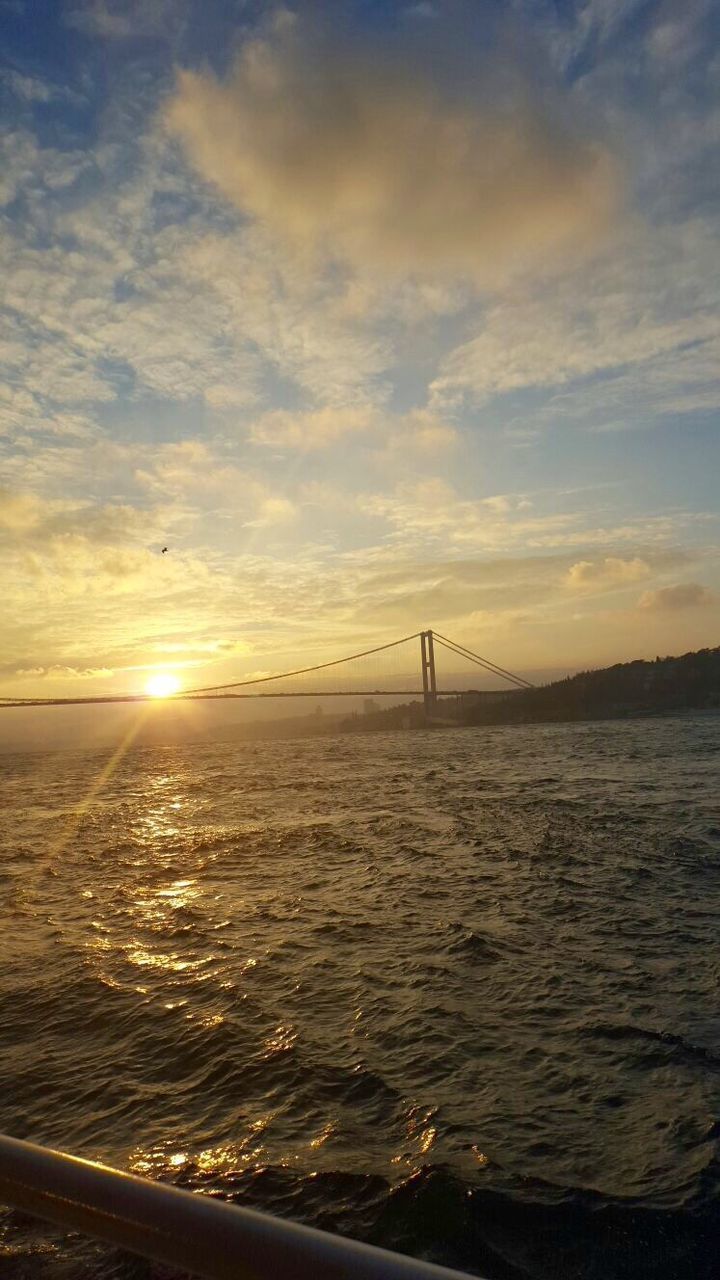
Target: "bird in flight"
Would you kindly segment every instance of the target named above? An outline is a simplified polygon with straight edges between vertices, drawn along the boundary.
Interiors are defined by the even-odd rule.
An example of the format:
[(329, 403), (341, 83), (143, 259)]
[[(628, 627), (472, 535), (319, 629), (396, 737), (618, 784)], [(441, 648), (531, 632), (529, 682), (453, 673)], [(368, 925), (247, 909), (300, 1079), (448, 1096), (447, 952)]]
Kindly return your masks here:
[(161, 551), (161, 554), (165, 555), (168, 551), (168, 547), (166, 546), (164, 546)]

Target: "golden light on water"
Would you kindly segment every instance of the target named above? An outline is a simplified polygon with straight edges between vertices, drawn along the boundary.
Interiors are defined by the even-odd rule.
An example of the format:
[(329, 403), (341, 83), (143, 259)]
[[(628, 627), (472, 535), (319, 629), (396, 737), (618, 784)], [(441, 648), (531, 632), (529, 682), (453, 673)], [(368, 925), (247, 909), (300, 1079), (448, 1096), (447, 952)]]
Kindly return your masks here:
[(163, 698), (170, 697), (178, 692), (181, 686), (179, 678), (174, 673), (168, 672), (157, 672), (148, 678), (145, 685), (145, 692), (153, 698)]

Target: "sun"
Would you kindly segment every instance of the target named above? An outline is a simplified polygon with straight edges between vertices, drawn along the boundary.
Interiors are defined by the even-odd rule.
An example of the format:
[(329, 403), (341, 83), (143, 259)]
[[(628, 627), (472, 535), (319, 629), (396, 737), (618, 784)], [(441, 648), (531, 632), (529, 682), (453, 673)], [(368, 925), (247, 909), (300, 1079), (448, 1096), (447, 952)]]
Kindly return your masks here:
[(181, 687), (179, 678), (175, 674), (168, 672), (159, 672), (150, 676), (145, 685), (145, 692), (150, 696), (154, 698), (164, 698), (169, 697), (177, 693)]

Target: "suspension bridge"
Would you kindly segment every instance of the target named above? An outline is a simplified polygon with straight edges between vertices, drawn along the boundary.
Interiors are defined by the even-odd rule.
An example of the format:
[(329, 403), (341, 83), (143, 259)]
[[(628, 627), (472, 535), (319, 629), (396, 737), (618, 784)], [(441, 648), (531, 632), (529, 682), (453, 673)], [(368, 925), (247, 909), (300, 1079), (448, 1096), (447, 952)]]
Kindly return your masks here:
[[(165, 697), (164, 702), (184, 702), (203, 699), (315, 698), (336, 697), (422, 697), (427, 715), (433, 714), (438, 698), (484, 692), (469, 689), (467, 680), (461, 685), (457, 666), (464, 664), (465, 673), (481, 669), (485, 675), (501, 681), (506, 691), (533, 688), (532, 682), (433, 630), (423, 630), (379, 646), (319, 664), (282, 672), (254, 675), (241, 680), (180, 690)], [(151, 693), (130, 692), (66, 697), (0, 697), (0, 708), (155, 702), (158, 698)], [(445, 661), (438, 662), (439, 653)]]

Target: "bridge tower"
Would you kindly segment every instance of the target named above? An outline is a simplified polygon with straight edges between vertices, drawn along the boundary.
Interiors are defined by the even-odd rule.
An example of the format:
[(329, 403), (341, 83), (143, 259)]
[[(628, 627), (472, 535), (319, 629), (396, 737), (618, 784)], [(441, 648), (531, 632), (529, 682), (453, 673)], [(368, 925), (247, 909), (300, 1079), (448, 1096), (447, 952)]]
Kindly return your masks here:
[(432, 630), (420, 632), (421, 644), (421, 660), (425, 714), (428, 718), (435, 713), (437, 697), (433, 634)]

